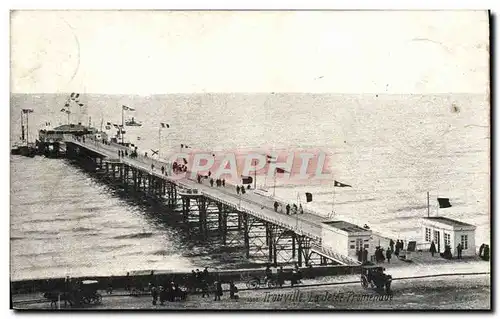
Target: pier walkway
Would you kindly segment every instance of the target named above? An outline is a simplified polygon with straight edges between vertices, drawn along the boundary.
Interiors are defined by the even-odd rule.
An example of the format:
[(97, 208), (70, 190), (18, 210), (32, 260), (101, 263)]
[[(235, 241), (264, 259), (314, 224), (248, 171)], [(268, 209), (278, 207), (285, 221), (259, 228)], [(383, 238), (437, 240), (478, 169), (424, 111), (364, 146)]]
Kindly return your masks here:
[[(298, 246), (306, 246), (309, 255), (314, 252), (324, 258), (346, 265), (359, 265), (358, 260), (338, 253), (321, 246), (322, 223), (329, 220), (307, 210), (302, 213), (288, 215), (274, 210), (274, 203), (278, 200), (270, 196), (265, 196), (248, 189), (244, 194), (237, 194), (235, 185), (227, 184), (223, 187), (210, 186), (207, 180), (198, 183), (188, 170), (183, 178), (172, 177), (171, 164), (148, 157), (139, 155), (135, 158), (119, 156), (119, 150), (132, 151), (127, 147), (116, 144), (104, 144), (98, 141), (89, 139), (85, 140), (68, 137), (65, 141), (67, 147), (71, 144), (81, 149), (93, 152), (103, 160), (115, 164), (122, 164), (175, 186), (181, 190), (179, 193), (182, 198), (183, 190), (189, 190), (190, 198), (204, 197), (234, 210), (251, 216), (270, 225), (293, 233), (299, 238), (306, 238), (307, 242), (298, 242)], [(161, 174), (161, 166), (165, 167), (166, 174)], [(309, 256), (305, 256), (306, 262)]]

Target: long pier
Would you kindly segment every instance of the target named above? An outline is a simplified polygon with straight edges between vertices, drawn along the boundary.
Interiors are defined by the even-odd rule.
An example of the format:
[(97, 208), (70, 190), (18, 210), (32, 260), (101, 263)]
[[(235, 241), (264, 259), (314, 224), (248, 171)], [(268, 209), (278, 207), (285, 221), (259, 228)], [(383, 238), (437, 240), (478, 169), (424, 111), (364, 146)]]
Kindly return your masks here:
[[(66, 145), (66, 156), (70, 159), (77, 160), (86, 168), (102, 175), (116, 185), (120, 185), (126, 191), (140, 192), (147, 196), (163, 202), (173, 209), (180, 208), (178, 217), (185, 226), (196, 230), (200, 236), (208, 236), (215, 232), (220, 238), (223, 245), (243, 247), (247, 258), (262, 258), (270, 264), (287, 263), (295, 262), (300, 266), (307, 266), (311, 263), (325, 265), (329, 264), (360, 265), (359, 261), (351, 257), (340, 254), (323, 246), (321, 240), (322, 224), (328, 220), (309, 211), (299, 214), (289, 215), (274, 211), (275, 198), (258, 194), (250, 190), (243, 194), (237, 194), (235, 186), (226, 183), (225, 187), (209, 186), (207, 181), (200, 183), (191, 177), (189, 170), (182, 179), (172, 177), (170, 163), (139, 155), (133, 158), (128, 156), (119, 156), (119, 151), (126, 150), (130, 152), (129, 148), (119, 144), (104, 144), (94, 139), (85, 139), (68, 136), (63, 141)], [(160, 170), (163, 165), (166, 173)]]

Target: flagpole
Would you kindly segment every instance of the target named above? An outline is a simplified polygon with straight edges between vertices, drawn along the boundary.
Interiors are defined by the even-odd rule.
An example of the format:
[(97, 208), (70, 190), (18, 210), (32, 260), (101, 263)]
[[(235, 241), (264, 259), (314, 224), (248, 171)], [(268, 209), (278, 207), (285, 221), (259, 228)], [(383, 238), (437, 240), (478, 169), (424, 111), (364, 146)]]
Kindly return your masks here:
[(29, 113), (30, 112), (26, 113), (26, 140), (28, 146), (29, 143)]
[(430, 201), (429, 192), (427, 192), (427, 205), (428, 217), (430, 217)]
[(256, 187), (257, 183), (256, 181), (257, 177), (256, 179), (257, 173), (257, 169), (256, 164), (258, 163), (255, 163), (254, 170), (254, 190), (256, 190)]
[(24, 142), (24, 128), (23, 115), (23, 111), (21, 111), (21, 125), (22, 133), (21, 137), (23, 144)]
[(273, 193), (273, 197), (275, 197), (276, 180), (276, 177), (277, 173), (275, 168), (274, 173), (274, 180)]
[(159, 161), (161, 159), (160, 155), (161, 151), (161, 124), (160, 124), (158, 132), (158, 146), (159, 144), (158, 151), (158, 157)]
[(122, 146), (124, 141), (123, 135), (124, 119), (124, 107), (122, 104), (122, 123), (120, 129), (121, 141)]

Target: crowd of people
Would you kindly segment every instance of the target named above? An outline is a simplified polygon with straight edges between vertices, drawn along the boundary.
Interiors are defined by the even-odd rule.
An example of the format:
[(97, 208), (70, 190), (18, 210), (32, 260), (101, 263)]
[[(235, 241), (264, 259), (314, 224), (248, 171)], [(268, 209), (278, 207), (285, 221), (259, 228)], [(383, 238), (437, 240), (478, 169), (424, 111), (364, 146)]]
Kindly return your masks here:
[[(287, 204), (285, 207), (285, 211), (287, 215), (294, 214), (299, 214), (297, 213), (303, 214), (304, 212), (303, 208), (301, 204), (300, 203), (298, 207), (295, 203), (293, 205)], [(283, 204), (280, 203), (276, 201), (274, 203), (274, 211), (276, 212), (283, 213)]]

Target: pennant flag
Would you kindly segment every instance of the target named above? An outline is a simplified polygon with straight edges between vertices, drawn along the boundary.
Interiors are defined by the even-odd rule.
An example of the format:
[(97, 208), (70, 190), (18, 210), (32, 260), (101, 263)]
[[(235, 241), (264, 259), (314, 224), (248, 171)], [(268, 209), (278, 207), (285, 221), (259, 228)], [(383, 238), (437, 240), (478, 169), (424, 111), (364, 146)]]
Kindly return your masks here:
[(439, 204), (439, 208), (448, 208), (453, 206), (451, 204), (449, 198), (437, 198)]
[(164, 123), (160, 123), (162, 129), (163, 128), (169, 128), (170, 127), (169, 124)]
[(279, 173), (286, 173), (287, 171), (281, 168), (276, 168), (276, 172)]
[(352, 187), (351, 185), (340, 183), (342, 182), (334, 181), (334, 187)]
[(107, 122), (106, 125), (111, 126), (113, 124), (111, 122)]
[(22, 112), (25, 114), (32, 113), (33, 111), (33, 109), (22, 109)]
[(77, 93), (76, 92), (75, 99), (79, 97), (79, 95), (81, 94)]
[(156, 151), (152, 149), (151, 148), (152, 154), (152, 156), (157, 155), (158, 155), (159, 150), (156, 150)]
[(243, 184), (251, 184), (253, 181), (252, 177), (250, 176), (242, 176), (242, 180)]
[(130, 144), (131, 148), (132, 147), (136, 146), (134, 144)]
[(116, 128), (119, 128), (118, 124), (114, 124), (112, 125)]
[(125, 106), (127, 105), (122, 105), (123, 110), (131, 111), (135, 111), (135, 109), (131, 107)]
[(59, 111), (62, 112), (66, 112), (66, 109), (63, 108)]
[(312, 194), (308, 192), (305, 193), (306, 197), (306, 202), (310, 202), (314, 199), (312, 199)]
[(80, 103), (79, 106), (81, 107), (85, 105)]

